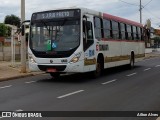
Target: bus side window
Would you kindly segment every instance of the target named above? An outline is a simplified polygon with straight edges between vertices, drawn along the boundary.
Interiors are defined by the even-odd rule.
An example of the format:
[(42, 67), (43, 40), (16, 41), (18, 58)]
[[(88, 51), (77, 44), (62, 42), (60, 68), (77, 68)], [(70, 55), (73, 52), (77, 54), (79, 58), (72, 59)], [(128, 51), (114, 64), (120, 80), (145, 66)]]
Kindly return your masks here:
[(134, 35), (133, 30), (133, 26), (131, 24), (131, 40), (134, 40)]
[(121, 30), (121, 25), (118, 21), (118, 28), (119, 34), (118, 32), (119, 36), (119, 39), (122, 39)]
[(141, 27), (141, 40), (144, 41), (144, 34), (143, 36), (144, 31)]
[(110, 21), (112, 22), (112, 31), (113, 39), (116, 39), (114, 40), (119, 39), (119, 29), (118, 22), (114, 21)]
[(127, 28), (128, 40), (132, 40), (132, 34), (130, 33), (132, 33), (131, 26), (131, 25), (126, 25)]
[(137, 40), (137, 27), (136, 26), (132, 26), (133, 34), (133, 40)]
[(101, 19), (97, 17), (94, 18), (94, 22), (95, 34), (95, 38), (99, 40), (102, 38), (102, 30), (101, 25), (102, 27), (101, 23)]
[(137, 27), (138, 35), (138, 39), (141, 40), (142, 40), (143, 36), (142, 38), (143, 35), (142, 30), (140, 27)]
[(124, 24), (125, 26), (125, 39), (128, 40), (128, 37), (127, 26), (128, 25)]
[(125, 25), (124, 23), (120, 23), (121, 38), (123, 40), (127, 39), (126, 38)]
[(111, 25), (111, 24), (110, 20), (104, 19), (103, 20), (103, 28), (104, 34), (104, 38), (108, 39), (112, 38)]
[(138, 28), (137, 26), (136, 29), (136, 40), (139, 40)]

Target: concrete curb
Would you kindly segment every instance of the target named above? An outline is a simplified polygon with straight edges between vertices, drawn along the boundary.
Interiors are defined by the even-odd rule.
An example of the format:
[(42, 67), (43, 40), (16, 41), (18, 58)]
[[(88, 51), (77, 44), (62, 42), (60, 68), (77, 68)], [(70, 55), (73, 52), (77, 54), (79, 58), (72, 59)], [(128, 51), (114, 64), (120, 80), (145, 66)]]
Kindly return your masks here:
[(33, 76), (33, 74), (29, 74), (25, 75), (22, 75), (10, 77), (2, 78), (0, 78), (0, 82), (7, 81), (20, 78), (25, 78), (26, 77)]
[(20, 78), (24, 78), (32, 76), (40, 75), (41, 74), (46, 74), (43, 72), (39, 73), (27, 73), (23, 75), (20, 75), (8, 77), (4, 78), (0, 78), (0, 82), (12, 80)]
[(148, 59), (158, 57), (160, 57), (160, 54), (153, 54), (147, 53), (146, 52), (145, 57), (144, 59)]

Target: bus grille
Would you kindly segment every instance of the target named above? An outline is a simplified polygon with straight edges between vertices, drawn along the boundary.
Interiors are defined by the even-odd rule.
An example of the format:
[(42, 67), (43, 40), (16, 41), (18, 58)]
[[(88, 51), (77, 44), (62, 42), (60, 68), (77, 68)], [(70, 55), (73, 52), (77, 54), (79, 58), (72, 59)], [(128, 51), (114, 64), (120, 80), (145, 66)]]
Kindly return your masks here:
[(38, 65), (39, 69), (43, 71), (45, 71), (49, 68), (52, 68), (57, 70), (58, 71), (64, 71), (66, 67), (66, 65), (52, 66), (42, 65)]

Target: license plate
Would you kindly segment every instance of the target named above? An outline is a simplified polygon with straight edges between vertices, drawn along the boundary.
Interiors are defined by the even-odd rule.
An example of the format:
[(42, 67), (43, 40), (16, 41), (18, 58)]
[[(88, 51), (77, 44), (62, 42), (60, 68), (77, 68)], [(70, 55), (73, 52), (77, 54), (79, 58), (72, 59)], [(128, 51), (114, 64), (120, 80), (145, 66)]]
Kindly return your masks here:
[(57, 70), (53, 68), (49, 68), (48, 67), (47, 72), (57, 72)]

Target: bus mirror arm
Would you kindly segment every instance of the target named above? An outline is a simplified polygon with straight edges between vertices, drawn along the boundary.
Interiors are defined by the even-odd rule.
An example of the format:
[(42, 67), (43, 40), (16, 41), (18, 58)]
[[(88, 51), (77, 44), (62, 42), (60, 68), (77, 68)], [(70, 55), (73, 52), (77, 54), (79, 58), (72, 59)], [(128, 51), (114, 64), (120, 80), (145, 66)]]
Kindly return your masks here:
[(21, 25), (21, 31), (23, 37), (25, 33), (25, 23), (30, 22), (30, 20), (26, 20), (22, 22)]
[(30, 23), (30, 20), (26, 20), (21, 23), (21, 24), (28, 23)]
[(21, 27), (21, 33), (23, 37), (25, 33), (25, 28), (23, 24)]

